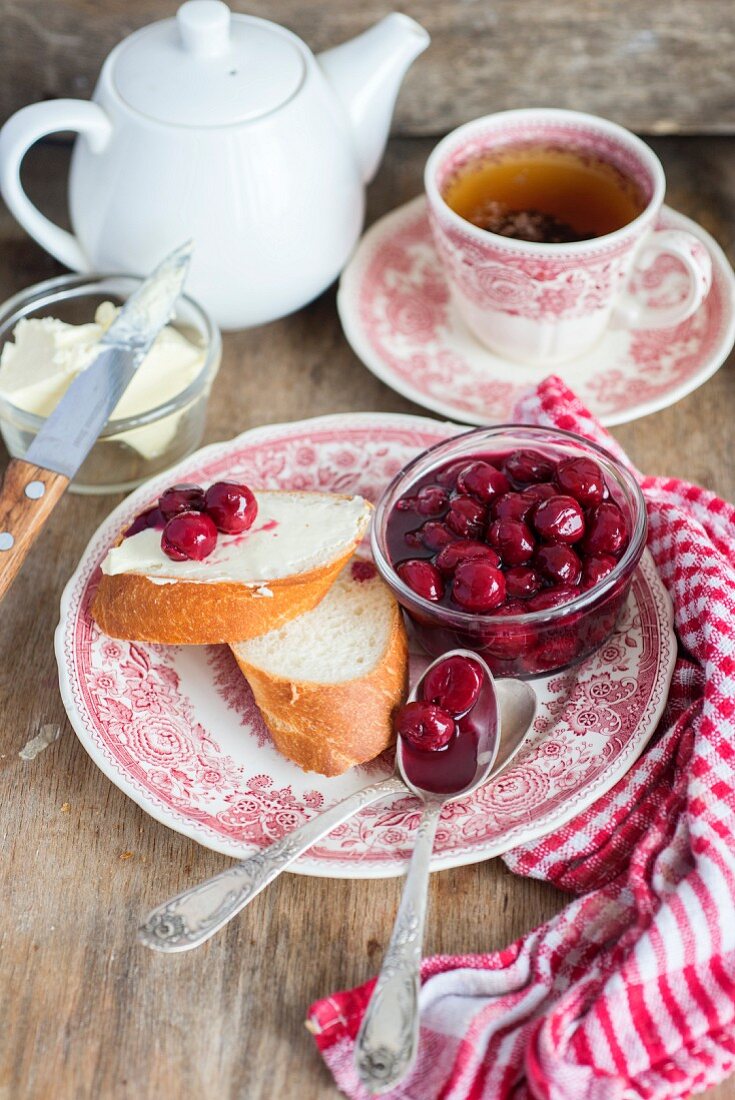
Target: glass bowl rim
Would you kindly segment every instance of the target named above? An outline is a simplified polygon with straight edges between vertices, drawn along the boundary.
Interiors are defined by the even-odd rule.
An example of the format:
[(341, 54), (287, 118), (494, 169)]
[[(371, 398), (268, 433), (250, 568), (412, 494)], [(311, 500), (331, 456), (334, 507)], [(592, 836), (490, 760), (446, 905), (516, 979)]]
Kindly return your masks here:
[[(162, 419), (189, 404), (204, 388), (211, 377), (215, 377), (221, 357), (221, 335), (218, 327), (204, 307), (188, 294), (182, 293), (180, 297), (194, 313), (200, 326), (200, 334), (206, 341), (204, 363), (198, 374), (185, 389), (175, 396), (145, 412), (115, 420), (109, 419), (97, 439), (109, 438)], [(102, 273), (75, 273), (53, 277), (22, 289), (0, 304), (0, 333), (14, 325), (27, 314), (19, 311), (27, 305), (32, 308), (35, 300), (39, 299), (39, 305), (50, 305), (55, 301), (83, 297), (84, 293), (94, 294), (94, 286), (109, 280), (129, 281), (140, 286), (144, 277), (118, 272)], [(0, 394), (0, 417), (11, 417), (21, 428), (37, 434), (48, 418), (20, 408)], [(67, 289), (78, 293), (62, 293)]]
[[(383, 578), (397, 594), (401, 603), (411, 605), (448, 625), (462, 628), (480, 625), (484, 627), (495, 625), (500, 629), (508, 625), (537, 624), (554, 620), (587, 610), (613, 591), (627, 572), (632, 574), (645, 549), (648, 525), (645, 499), (636, 478), (607, 448), (577, 433), (553, 427), (510, 422), (496, 425), (473, 428), (436, 443), (422, 451), (401, 468), (382, 493), (376, 504), (371, 531), (371, 547), (375, 562)], [(441, 449), (451, 450), (453, 445), (472, 436), (492, 436), (513, 431), (552, 434), (577, 445), (582, 444), (596, 452), (612, 467), (623, 482), (633, 500), (635, 525), (625, 552), (609, 575), (597, 584), (566, 603), (553, 608), (499, 616), (489, 613), (476, 613), (446, 607), (428, 600), (416, 593), (399, 577), (382, 546), (378, 533), (388, 500), (405, 478), (410, 485), (410, 472), (421, 462)]]

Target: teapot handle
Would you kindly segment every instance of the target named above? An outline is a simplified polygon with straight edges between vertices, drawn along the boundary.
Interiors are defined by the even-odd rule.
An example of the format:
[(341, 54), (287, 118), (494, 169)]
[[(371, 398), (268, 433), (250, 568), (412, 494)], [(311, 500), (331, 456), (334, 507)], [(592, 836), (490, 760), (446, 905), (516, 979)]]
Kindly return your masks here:
[(93, 152), (99, 152), (105, 147), (112, 131), (112, 125), (106, 113), (95, 102), (69, 99), (61, 99), (35, 104), (22, 108), (5, 123), (0, 131), (0, 191), (8, 207), (21, 226), (46, 250), (63, 264), (75, 271), (90, 271), (90, 265), (77, 240), (72, 234), (54, 224), (31, 203), (23, 189), (20, 178), (21, 163), (29, 147), (42, 137), (55, 132), (73, 130), (85, 136)]

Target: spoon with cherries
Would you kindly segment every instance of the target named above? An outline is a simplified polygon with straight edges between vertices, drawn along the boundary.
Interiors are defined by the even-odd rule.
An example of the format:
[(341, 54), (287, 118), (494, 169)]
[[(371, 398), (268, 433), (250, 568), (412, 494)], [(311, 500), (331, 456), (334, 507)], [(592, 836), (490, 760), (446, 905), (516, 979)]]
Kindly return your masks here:
[(396, 768), (407, 787), (423, 801), (423, 810), (391, 939), (356, 1041), (355, 1065), (362, 1084), (372, 1095), (388, 1091), (405, 1078), (414, 1063), (418, 1047), (420, 967), (430, 865), (436, 831), (444, 805), (467, 796), (508, 764), (520, 747), (536, 711), (536, 694), (528, 684), (512, 680), (495, 682), (485, 662), (473, 651), (457, 650), (434, 661), (422, 675), (407, 704), (396, 714), (394, 722), (397, 735)]
[[(174, 953), (192, 949), (207, 941), (301, 855), (335, 828), (360, 810), (392, 795), (406, 795), (406, 783), (397, 772), (385, 779), (357, 791), (251, 857), (184, 891), (155, 908), (138, 930), (138, 940), (147, 947), (165, 953)], [(501, 720), (500, 746), (497, 757), (498, 767), (504, 766), (520, 746), (531, 722), (535, 706), (535, 694), (528, 684), (515, 680), (498, 680), (495, 685)], [(415, 689), (408, 701), (416, 700)], [(425, 681), (425, 673), (419, 681), (419, 686)], [(447, 660), (454, 654), (449, 654), (441, 660)]]

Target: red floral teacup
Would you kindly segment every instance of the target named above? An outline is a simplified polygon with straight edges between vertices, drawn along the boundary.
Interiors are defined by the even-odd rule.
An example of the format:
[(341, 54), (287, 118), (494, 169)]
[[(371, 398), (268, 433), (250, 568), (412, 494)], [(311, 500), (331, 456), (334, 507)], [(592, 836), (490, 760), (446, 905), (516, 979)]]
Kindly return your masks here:
[[(693, 234), (678, 230), (656, 230), (656, 222), (665, 194), (665, 176), (658, 158), (646, 144), (620, 126), (595, 116), (553, 108), (505, 111), (467, 123), (445, 137), (430, 155), (424, 174), (434, 238), (458, 308), (469, 328), (486, 347), (515, 361), (549, 366), (571, 358), (590, 348), (609, 325), (640, 328), (671, 328), (698, 310), (711, 285), (711, 260), (705, 247)], [(647, 204), (636, 218), (616, 231), (589, 240), (559, 244), (527, 242), (503, 237), (471, 224), (449, 207), (442, 196), (455, 174), (485, 154), (521, 144), (560, 148), (610, 163), (637, 184)], [(677, 274), (675, 294), (662, 290), (662, 282), (673, 269)]]

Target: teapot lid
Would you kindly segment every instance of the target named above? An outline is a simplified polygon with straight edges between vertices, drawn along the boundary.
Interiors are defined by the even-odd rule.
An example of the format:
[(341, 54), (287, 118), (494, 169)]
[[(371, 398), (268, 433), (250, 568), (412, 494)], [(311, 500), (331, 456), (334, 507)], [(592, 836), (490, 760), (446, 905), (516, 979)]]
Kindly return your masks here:
[(160, 122), (181, 126), (214, 127), (254, 120), (278, 108), (299, 90), (305, 71), (304, 57), (293, 35), (273, 23), (250, 16), (233, 15), (222, 0), (188, 0), (179, 9), (175, 18), (154, 23), (131, 35), (116, 49), (111, 76), (119, 96), (133, 109)]

